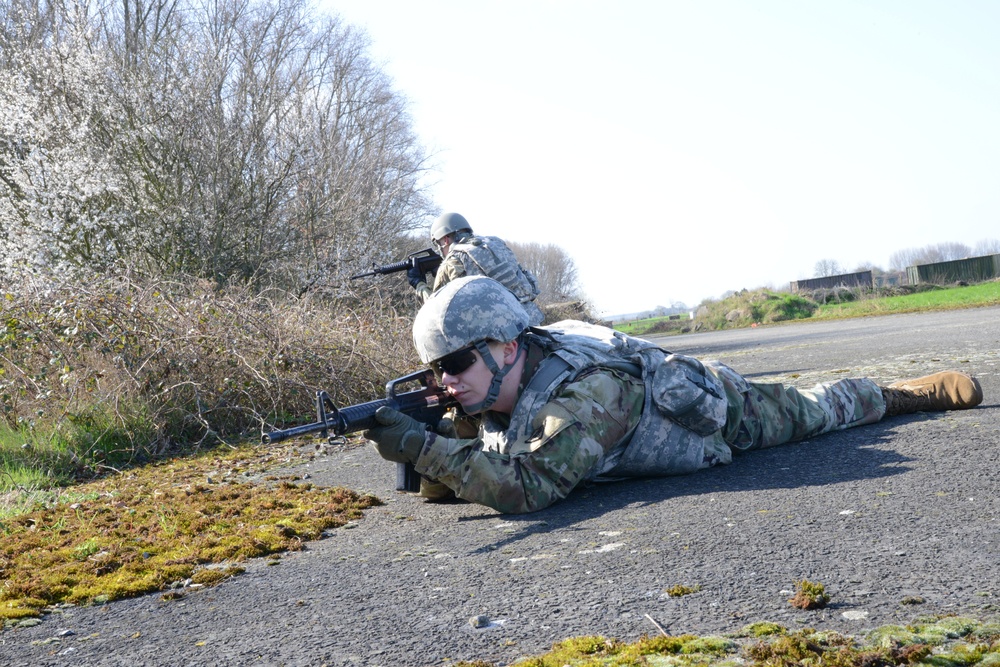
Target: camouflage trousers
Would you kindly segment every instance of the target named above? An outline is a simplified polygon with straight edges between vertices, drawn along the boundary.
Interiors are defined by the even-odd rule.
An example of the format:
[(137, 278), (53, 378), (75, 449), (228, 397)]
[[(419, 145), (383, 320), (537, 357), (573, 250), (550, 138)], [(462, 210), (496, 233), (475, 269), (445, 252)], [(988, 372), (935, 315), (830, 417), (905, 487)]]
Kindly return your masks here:
[(722, 381), (728, 401), (726, 425), (723, 430), (723, 438), (734, 452), (765, 448), (800, 440), (831, 431), (879, 422), (886, 409), (880, 387), (870, 379), (845, 379), (817, 385), (811, 389), (799, 389), (779, 383), (750, 383), (734, 370), (718, 362), (705, 362), (706, 367)]

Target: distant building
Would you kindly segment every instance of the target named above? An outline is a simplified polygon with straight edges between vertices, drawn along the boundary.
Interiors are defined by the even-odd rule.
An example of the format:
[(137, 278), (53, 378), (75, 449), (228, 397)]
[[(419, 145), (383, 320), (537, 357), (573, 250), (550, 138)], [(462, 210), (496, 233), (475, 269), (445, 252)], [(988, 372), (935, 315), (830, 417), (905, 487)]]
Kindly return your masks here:
[(835, 288), (839, 287), (873, 289), (874, 284), (872, 270), (857, 272), (790, 282), (790, 286), (792, 293), (803, 291)]
[(912, 285), (923, 283), (942, 285), (952, 284), (958, 282), (976, 283), (988, 281), (1000, 276), (1000, 254), (991, 255), (906, 267), (908, 282)]

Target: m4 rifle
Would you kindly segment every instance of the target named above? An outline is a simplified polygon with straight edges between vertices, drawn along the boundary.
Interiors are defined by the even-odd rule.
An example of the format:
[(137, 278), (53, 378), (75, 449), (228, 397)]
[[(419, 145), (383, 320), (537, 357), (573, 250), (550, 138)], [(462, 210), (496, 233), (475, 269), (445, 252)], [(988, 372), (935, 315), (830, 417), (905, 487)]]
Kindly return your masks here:
[(351, 280), (376, 275), (385, 275), (402, 271), (408, 271), (413, 267), (423, 275), (430, 273), (435, 273), (443, 260), (442, 256), (438, 254), (430, 247), (425, 249), (409, 254), (405, 260), (385, 265), (379, 266), (373, 263), (371, 271), (357, 274), (350, 277)]
[[(381, 406), (387, 406), (435, 428), (450, 408), (460, 405), (438, 382), (432, 370), (424, 369), (389, 381), (386, 385), (386, 398), (341, 408), (336, 407), (326, 391), (321, 390), (316, 393), (316, 422), (263, 433), (261, 437), (264, 444), (276, 443), (291, 438), (317, 432), (332, 442), (343, 442), (344, 436), (376, 426), (375, 413)], [(397, 490), (418, 491), (420, 478), (411, 464), (397, 463)], [(419, 385), (414, 389), (404, 391), (405, 387)]]

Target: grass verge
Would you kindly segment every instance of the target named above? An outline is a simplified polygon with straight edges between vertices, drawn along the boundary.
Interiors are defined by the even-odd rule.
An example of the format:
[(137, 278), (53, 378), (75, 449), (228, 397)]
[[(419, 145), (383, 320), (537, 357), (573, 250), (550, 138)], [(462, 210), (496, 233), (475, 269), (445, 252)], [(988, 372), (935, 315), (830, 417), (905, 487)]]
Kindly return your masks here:
[(863, 298), (844, 303), (833, 303), (821, 305), (813, 315), (813, 319), (828, 319), (845, 318), (902, 313), (947, 310), (988, 306), (1000, 304), (1000, 280), (976, 285), (934, 289), (909, 294), (891, 295), (874, 298)]
[[(730, 635), (697, 637), (693, 635), (645, 637), (629, 644), (599, 636), (578, 637), (557, 642), (550, 652), (516, 661), (510, 667), (731, 667), (751, 665), (758, 667), (894, 667), (898, 666), (955, 667), (995, 667), (1000, 664), (1000, 624), (962, 617), (928, 618), (908, 626), (884, 626), (869, 633), (861, 639), (836, 633), (805, 629), (791, 633), (782, 626), (766, 622), (750, 624)], [(493, 662), (459, 662), (453, 667), (493, 667)]]

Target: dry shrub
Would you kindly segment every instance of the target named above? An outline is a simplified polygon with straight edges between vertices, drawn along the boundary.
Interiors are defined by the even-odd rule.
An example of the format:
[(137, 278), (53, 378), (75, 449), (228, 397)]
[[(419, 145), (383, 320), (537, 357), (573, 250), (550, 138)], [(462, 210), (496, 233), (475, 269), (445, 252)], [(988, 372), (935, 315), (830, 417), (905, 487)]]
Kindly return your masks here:
[(56, 433), (75, 441), (98, 459), (114, 451), (118, 459), (153, 456), (192, 445), (213, 444), (245, 436), (257, 436), (265, 425), (314, 416), (315, 390), (326, 389), (336, 403), (349, 404), (383, 397), (385, 381), (412, 369), (417, 363), (410, 341), (410, 317), (378, 303), (348, 309), (321, 298), (294, 298), (279, 292), (256, 293), (239, 286), (222, 288), (200, 280), (144, 280), (129, 276), (95, 277), (87, 282), (60, 282), (55, 276), (33, 276), (3, 291), (0, 339), (0, 416), (11, 429), (35, 433)]
[(564, 302), (548, 304), (542, 304), (540, 307), (544, 315), (544, 324), (552, 324), (564, 320), (575, 320), (592, 323), (598, 323), (598, 321), (591, 313), (591, 306), (585, 302), (581, 301), (572, 301), (570, 302)]

